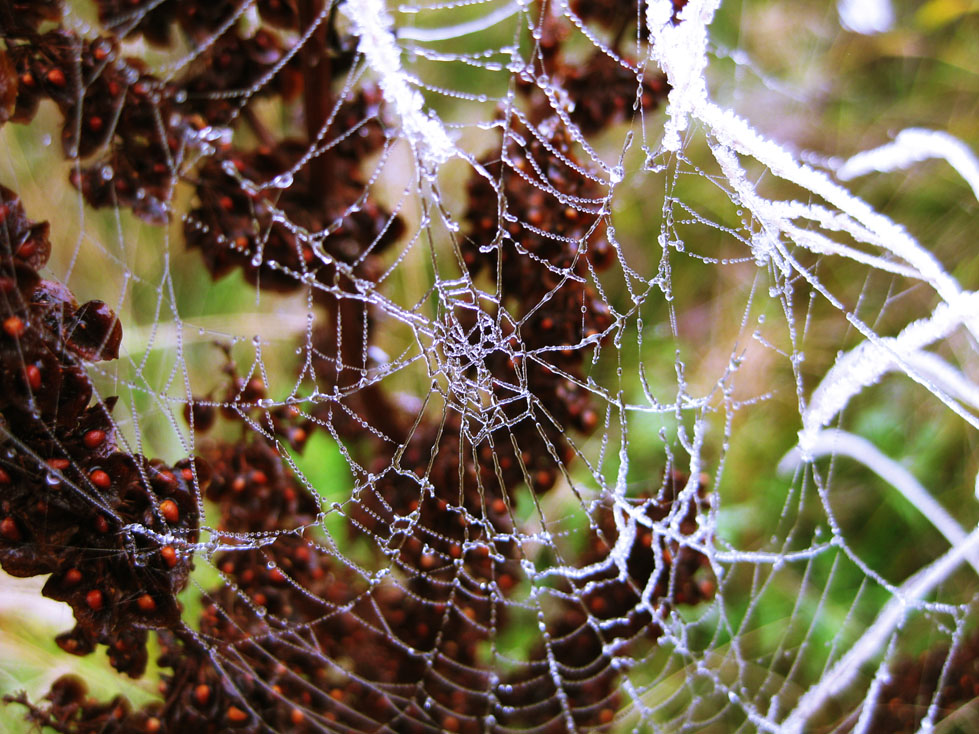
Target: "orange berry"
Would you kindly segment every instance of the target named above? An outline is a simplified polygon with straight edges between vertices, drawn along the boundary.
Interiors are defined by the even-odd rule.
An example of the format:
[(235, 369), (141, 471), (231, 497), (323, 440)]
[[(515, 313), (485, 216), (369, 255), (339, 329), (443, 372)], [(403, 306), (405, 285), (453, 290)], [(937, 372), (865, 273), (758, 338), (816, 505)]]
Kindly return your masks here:
[(160, 503), (159, 509), (161, 514), (168, 523), (175, 524), (179, 521), (180, 517), (179, 509), (176, 503), (172, 500), (167, 499)]
[(199, 706), (205, 706), (210, 699), (211, 692), (209, 686), (205, 684), (199, 684), (194, 690), (194, 697)]
[(4, 332), (8, 335), (14, 338), (18, 338), (24, 334), (26, 327), (22, 319), (17, 316), (10, 316), (3, 321), (2, 327)]

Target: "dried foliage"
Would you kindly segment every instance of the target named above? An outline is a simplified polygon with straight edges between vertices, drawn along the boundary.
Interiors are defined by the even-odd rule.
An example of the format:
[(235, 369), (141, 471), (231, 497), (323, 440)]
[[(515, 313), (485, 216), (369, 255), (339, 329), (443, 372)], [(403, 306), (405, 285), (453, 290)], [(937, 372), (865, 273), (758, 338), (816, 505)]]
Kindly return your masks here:
[[(225, 411), (204, 397), (188, 407), (187, 418), (201, 436), (217, 423), (242, 425), (240, 440), (202, 439), (200, 455), (171, 466), (120, 449), (110, 417), (115, 399), (97, 394), (84, 365), (117, 357), (122, 328), (109, 308), (96, 300), (79, 306), (67, 288), (38, 275), (50, 251), (46, 225), (28, 221), (15, 194), (3, 188), (0, 368), (4, 455), (0, 462), (0, 562), (13, 575), (52, 574), (43, 593), (72, 606), (78, 626), (58, 639), (65, 651), (83, 655), (104, 643), (115, 668), (137, 677), (145, 670), (147, 631), (156, 629), (163, 649), (161, 701), (135, 710), (125, 700), (93, 701), (80, 681), (62, 677), (40, 704), (19, 696), (31, 720), (60, 732), (377, 731), (487, 731), (498, 727), (564, 731), (566, 713), (579, 728), (610, 726), (622, 702), (616, 686), (622, 666), (610, 659), (659, 636), (657, 620), (637, 602), (652, 577), (656, 613), (710, 599), (714, 591), (702, 554), (642, 530), (626, 556), (627, 573), (597, 572), (564, 585), (568, 601), (544, 622), (546, 639), (514, 673), (487, 667), (480, 647), (512, 622), (510, 600), (525, 580), (519, 549), (511, 536), (520, 487), (540, 497), (559, 482), (577, 456), (568, 435), (588, 436), (602, 420), (580, 383), (588, 354), (608, 338), (611, 322), (604, 302), (585, 282), (618, 257), (603, 231), (600, 187), (575, 164), (576, 144), (559, 121), (564, 113), (588, 136), (656, 106), (668, 90), (662, 77), (649, 79), (637, 90), (630, 62), (598, 53), (580, 63), (565, 55), (559, 21), (549, 18), (538, 61), (567, 91), (570, 114), (526, 84), (527, 122), (509, 121), (528, 146), (505, 145), (512, 168), (500, 164), (502, 148), (482, 161), (530, 226), (498, 221), (497, 193), (484, 177), (470, 181), (462, 261), (472, 274), (499, 271), (504, 302), (527, 324), (504, 335), (547, 360), (514, 360), (501, 350), (488, 350), (482, 363), (459, 367), (462, 377), (492, 385), (507, 414), (507, 428), (473, 446), (463, 439), (464, 412), (456, 408), (418, 423), (377, 385), (357, 384), (375, 331), (375, 315), (356, 295), (358, 282), (376, 282), (382, 276), (381, 255), (403, 234), (400, 220), (363, 195), (362, 162), (386, 143), (379, 92), (365, 84), (329, 117), (337, 88), (353, 62), (354, 39), (340, 35), (333, 22), (319, 23), (295, 54), (290, 45), (324, 10), (316, 0), (261, 0), (257, 30), (234, 21), (242, 2), (99, 0), (103, 36), (84, 38), (58, 24), (60, 3), (0, 2), (0, 100), (5, 121), (29, 124), (43, 101), (51, 100), (63, 114), (63, 154), (79, 162), (71, 180), (92, 207), (126, 207), (148, 223), (170, 222), (176, 179), (192, 185), (196, 198), (184, 222), (185, 239), (214, 279), (238, 268), (259, 289), (291, 293), (318, 282), (314, 364), (320, 393), (341, 396), (304, 414), (294, 408), (263, 408), (266, 387), (257, 378), (240, 378), (228, 354)], [(279, 454), (277, 439), (301, 452), (311, 432), (327, 428), (378, 469), (376, 482), (354, 499), (350, 540), (368, 534), (393, 563), (403, 582), (371, 586), (303, 531), (315, 526), (321, 507)], [(208, 594), (201, 619), (187, 626), (175, 596), (187, 583), (202, 507), (228, 545), (244, 534), (268, 541), (213, 557), (223, 582)], [(684, 496), (685, 476), (670, 474), (632, 502), (653, 522), (673, 514), (688, 533), (705, 507), (705, 487)], [(139, 59), (124, 57), (121, 42), (141, 36), (153, 46), (207, 42), (198, 58), (177, 79), (156, 79)], [(306, 138), (281, 137), (265, 128), (253, 107), (261, 96), (300, 113)], [(617, 538), (610, 500), (597, 506), (582, 563), (606, 559)], [(638, 8), (578, 1), (574, 9), (584, 19), (614, 29), (636, 21)], [(473, 346), (486, 336), (477, 304), (459, 301), (460, 339)], [(240, 148), (219, 126), (246, 130), (258, 144)], [(507, 386), (523, 382), (537, 403), (508, 400)], [(247, 88), (268, 75), (260, 95), (217, 94)], [(535, 410), (548, 414), (549, 421), (520, 420)]]

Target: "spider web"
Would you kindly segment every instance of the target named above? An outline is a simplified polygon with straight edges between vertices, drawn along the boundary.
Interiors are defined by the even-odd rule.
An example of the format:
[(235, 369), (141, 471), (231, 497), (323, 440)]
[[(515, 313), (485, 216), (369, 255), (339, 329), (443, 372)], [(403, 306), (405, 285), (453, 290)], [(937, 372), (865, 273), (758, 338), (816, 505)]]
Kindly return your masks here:
[[(119, 395), (112, 419), (120, 451), (164, 459), (203, 458), (191, 479), (200, 521), (197, 535), (134, 521), (119, 530), (128, 539), (172, 547), (194, 564), (180, 622), (160, 635), (171, 680), (166, 707), (147, 710), (157, 726), (179, 706), (188, 725), (282, 731), (887, 731), (928, 729), (976, 697), (969, 667), (979, 552), (968, 451), (951, 456), (942, 476), (915, 478), (915, 435), (939, 424), (972, 440), (979, 398), (974, 379), (978, 301), (957, 261), (943, 261), (907, 229), (850, 192), (854, 179), (943, 157), (979, 195), (979, 164), (967, 146), (943, 132), (908, 128), (884, 146), (846, 159), (799, 153), (768, 135), (764, 109), (740, 110), (722, 84), (748, 76), (773, 94), (784, 90), (711, 36), (721, 1), (627, 3), (466, 0), (422, 4), (359, 0), (341, 3), (233, 2), (203, 20), (164, 1), (69, 7), (61, 23), (83, 38), (113, 38), (109, 66), (92, 76), (76, 51), (79, 102), (114, 78), (118, 58), (129, 85), (159, 80), (149, 127), (183, 135), (154, 174), (117, 143), (119, 119), (99, 117), (110, 132), (90, 149), (92, 109), (80, 103), (65, 117), (67, 169), (49, 145), (59, 128), (54, 112), (16, 133), (21, 149), (74, 182), (34, 197), (34, 219), (51, 219), (55, 248), (49, 274), (84, 298), (99, 297), (115, 309), (123, 328), (121, 358), (87, 365), (98, 402)], [(334, 65), (316, 88), (316, 64)]]

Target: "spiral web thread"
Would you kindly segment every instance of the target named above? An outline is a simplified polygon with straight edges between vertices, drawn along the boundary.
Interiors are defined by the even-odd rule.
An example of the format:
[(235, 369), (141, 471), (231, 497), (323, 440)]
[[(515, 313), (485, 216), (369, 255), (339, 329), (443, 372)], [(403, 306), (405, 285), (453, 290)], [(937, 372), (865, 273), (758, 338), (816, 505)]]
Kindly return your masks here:
[[(206, 624), (186, 613), (181, 634), (196, 641), (229, 690), (245, 693), (243, 717), (276, 729), (253, 692), (284, 704), (310, 731), (747, 731), (874, 730), (894, 675), (924, 629), (940, 649), (944, 676), (972, 627), (974, 573), (979, 572), (979, 532), (951, 515), (923, 482), (860, 433), (861, 415), (898, 394), (976, 428), (979, 391), (972, 379), (979, 298), (909, 232), (846, 190), (851, 179), (944, 157), (979, 195), (979, 165), (968, 147), (940, 131), (905, 130), (889, 145), (851, 158), (804, 161), (717, 101), (710, 74), (720, 57), (710, 31), (721, 0), (656, 1), (637, 7), (621, 38), (575, 4), (463, 0), (419, 5), (351, 0), (322, 10), (306, 31), (285, 35), (287, 52), (249, 87), (209, 95), (233, 108), (227, 125), (198, 128), (168, 170), (174, 201), (154, 203), (175, 227), (138, 229), (121, 203), (94, 216), (78, 193), (81, 234), (56, 277), (83, 297), (103, 297), (121, 314), (122, 360), (89, 366), (100, 396), (122, 395), (114, 418), (124, 450), (174, 460), (187, 455), (234, 463), (196, 423), (214, 407), (265, 448), (252, 455), (252, 472), (294, 474), (293, 488), (315, 509), (283, 527), (224, 523), (234, 501), (205, 501), (204, 480), (195, 475), (202, 529), (196, 541), (132, 523), (121, 532), (176, 544), (196, 565), (185, 601), (202, 597)], [(326, 23), (336, 24), (355, 45), (321, 129), (275, 176), (256, 177), (223, 154), (244, 109), (262, 96)], [(270, 203), (266, 219), (253, 215), (244, 314), (187, 299), (186, 269), (198, 263), (196, 251), (184, 257), (176, 226), (207, 239), (215, 225), (180, 188), (199, 180), (212, 159), (215, 180)], [(901, 544), (922, 544), (912, 572), (899, 579), (877, 569), (855, 518), (840, 514), (836, 477), (863, 466), (863, 492), (901, 493), (920, 515)], [(380, 136), (332, 225), (313, 230), (280, 200), (310, 170), (357, 137)], [(548, 74), (544, 56), (555, 33), (570, 59), (599, 59), (634, 80), (615, 123), (594, 131), (586, 98), (569, 99), (569, 74)], [(255, 4), (245, 2), (217, 33), (148, 67), (160, 79), (178, 79), (229, 27), (261, 25)], [(767, 422), (784, 450), (730, 476), (728, 459)], [(370, 212), (375, 227), (369, 247), (346, 257), (333, 246), (359, 212)], [(112, 271), (119, 299), (86, 292), (86, 258)], [(275, 668), (276, 655), (285, 668), (316, 663), (333, 703), (323, 704), (302, 675)], [(331, 582), (298, 573), (282, 561), (297, 551), (317, 557)], [(527, 303), (506, 262), (547, 283), (536, 302)], [(145, 20), (158, 4), (120, 13), (108, 26), (120, 34)], [(291, 233), (295, 258), (264, 244), (273, 226)], [(671, 91), (658, 110), (642, 97), (662, 72)], [(66, 26), (96, 31), (83, 9), (70, 7)], [(941, 718), (937, 693), (919, 718), (922, 729)], [(270, 276), (283, 279), (282, 296), (264, 288)], [(383, 667), (384, 656), (407, 663), (395, 674)], [(723, 287), (723, 309), (704, 305)]]

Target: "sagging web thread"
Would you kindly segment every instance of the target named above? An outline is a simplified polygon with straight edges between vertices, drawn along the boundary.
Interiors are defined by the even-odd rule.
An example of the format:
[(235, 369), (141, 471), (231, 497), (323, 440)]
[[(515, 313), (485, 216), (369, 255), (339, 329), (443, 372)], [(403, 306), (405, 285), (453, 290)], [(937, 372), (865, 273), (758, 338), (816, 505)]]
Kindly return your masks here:
[[(51, 252), (47, 227), (32, 223), (13, 189), (4, 189), (4, 358), (3, 568), (14, 575), (51, 574), (44, 594), (72, 605), (78, 626), (58, 643), (75, 654), (104, 643), (117, 670), (139, 676), (147, 665), (147, 629), (158, 630), (164, 700), (140, 709), (88, 701), (78, 681), (61, 678), (31, 717), (64, 732), (111, 725), (122, 731), (658, 731), (913, 728), (975, 694), (955, 675), (969, 646), (971, 601), (929, 597), (964, 562), (973, 563), (975, 542), (907, 472), (842, 428), (848, 402), (895, 370), (974, 426), (975, 386), (929, 346), (974, 334), (975, 298), (901, 228), (713, 102), (708, 92), (709, 26), (719, 2), (455, 2), (394, 7), (379, 0), (218, 2), (97, 0), (93, 6), (52, 1), (2, 5), (7, 119), (24, 124), (55, 108), (85, 230), (62, 274), (39, 280)], [(887, 579), (861, 556), (858, 539), (833, 510), (833, 471), (846, 456), (867, 464), (916, 504), (953, 547), (906, 581)], [(748, 549), (724, 532), (727, 456), (752, 437), (750, 416), (785, 398), (799, 404), (782, 470), (763, 468), (782, 490), (763, 543)], [(908, 130), (891, 146), (832, 167), (838, 180), (942, 155), (975, 182), (975, 158), (945, 135)], [(902, 632), (923, 623), (943, 627), (953, 651), (937, 651), (918, 674), (939, 681), (927, 707), (901, 704)], [(856, 574), (862, 579), (831, 648), (814, 644), (835, 586)], [(791, 570), (801, 590), (781, 632), (759, 641), (767, 601)], [(221, 293), (248, 314), (209, 313), (181, 289), (206, 288), (198, 274), (246, 282)], [(92, 258), (122, 279), (116, 299), (77, 305), (93, 286), (75, 273)], [(702, 289), (723, 281), (738, 292), (736, 312), (704, 315)], [(911, 315), (900, 296), (915, 283), (931, 293)], [(147, 241), (161, 256), (137, 268)], [(124, 309), (144, 323), (130, 339)], [(137, 238), (138, 220), (161, 228)]]

